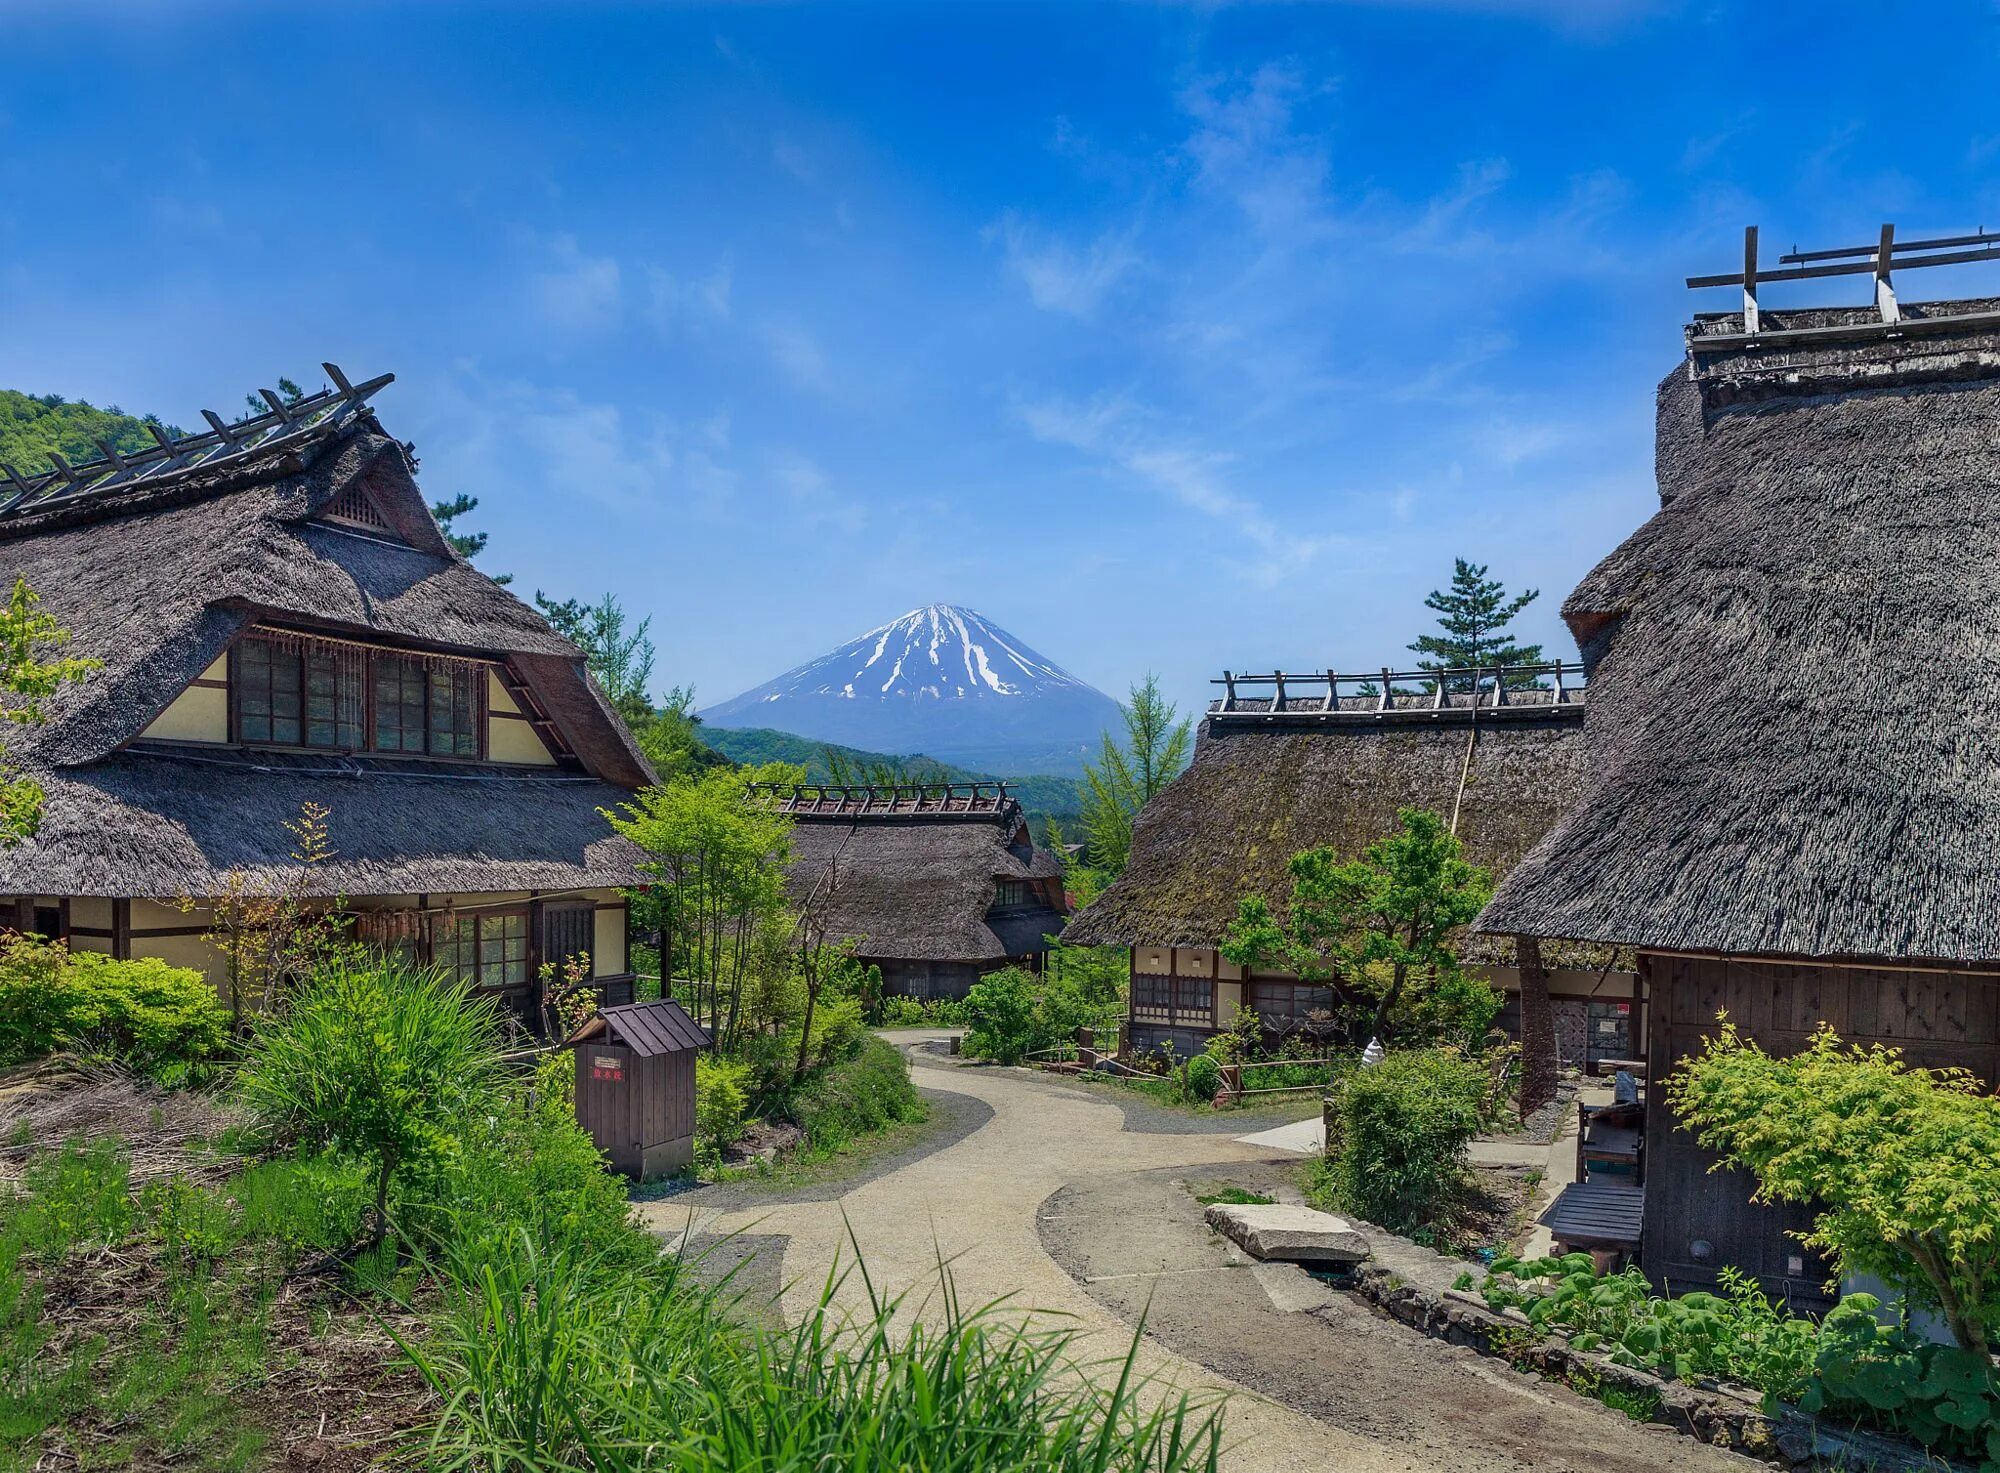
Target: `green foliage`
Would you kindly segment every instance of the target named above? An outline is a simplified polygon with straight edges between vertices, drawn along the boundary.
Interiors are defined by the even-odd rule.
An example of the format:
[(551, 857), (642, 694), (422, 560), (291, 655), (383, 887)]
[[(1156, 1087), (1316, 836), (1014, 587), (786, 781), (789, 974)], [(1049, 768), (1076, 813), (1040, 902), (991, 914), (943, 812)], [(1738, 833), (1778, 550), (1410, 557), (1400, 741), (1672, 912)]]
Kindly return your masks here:
[[(1426, 606), (1438, 614), (1441, 633), (1422, 635), (1408, 647), (1420, 655), (1419, 668), (1430, 670), (1482, 666), (1533, 664), (1543, 662), (1541, 645), (1517, 645), (1506, 632), (1514, 617), (1539, 596), (1537, 589), (1509, 598), (1501, 582), (1487, 579), (1487, 566), (1456, 558), (1451, 589), (1433, 591), (1426, 599)], [(1460, 691), (1473, 689), (1473, 677), (1461, 677), (1450, 684)]]
[(1109, 732), (1102, 734), (1099, 759), (1084, 765), (1082, 820), (1092, 866), (1115, 876), (1123, 871), (1130, 859), (1133, 821), (1145, 804), (1178, 775), (1187, 762), (1191, 746), (1191, 723), (1179, 717), (1178, 708), (1161, 694), (1156, 675), (1149, 674), (1130, 690), (1130, 703), (1123, 708), (1125, 731), (1122, 747)]
[(718, 1153), (740, 1139), (746, 1124), (748, 1066), (704, 1053), (696, 1060), (696, 1135), (698, 1144)]
[(1073, 1043), (1078, 1028), (1114, 1026), (1122, 1015), (1122, 1007), (1115, 993), (1108, 999), (1099, 993), (1087, 972), (1046, 972), (1039, 977), (1014, 966), (984, 974), (970, 989), (961, 1007), (968, 1031), (962, 1048), (966, 1054), (1011, 1065), (1034, 1053)]
[(1767, 1401), (1794, 1400), (1803, 1392), (1815, 1361), (1818, 1327), (1810, 1320), (1790, 1316), (1763, 1294), (1752, 1277), (1725, 1268), (1722, 1294), (1697, 1292), (1670, 1299), (1652, 1296), (1650, 1283), (1636, 1268), (1600, 1277), (1588, 1253), (1525, 1261), (1500, 1259), (1481, 1291), (1490, 1308), (1520, 1308), (1538, 1330), (1566, 1330), (1578, 1350), (1606, 1352), (1615, 1362), (1682, 1380), (1710, 1377), (1732, 1381), (1766, 1393)]
[(1482, 1051), (1506, 1000), (1484, 979), (1451, 967), (1437, 976), (1430, 987), (1419, 992), (1399, 1014), (1390, 1019), (1390, 1030), (1398, 1039), (1431, 1042), (1473, 1053)]
[[(790, 857), (791, 818), (748, 795), (751, 782), (791, 780), (787, 769), (711, 769), (678, 777), (640, 792), (634, 801), (603, 812), (615, 830), (648, 853), (640, 868), (657, 883), (654, 893), (640, 898), (666, 929), (672, 974), (695, 983), (694, 1012), (714, 1030), (721, 1051), (734, 1054), (742, 1039), (746, 995), (760, 957), (770, 959), (770, 950), (760, 952), (761, 933), (783, 926), (786, 913), (784, 871)], [(790, 949), (781, 947), (775, 953), (792, 966)]]
[(622, 719), (635, 728), (655, 715), (648, 691), (658, 652), (650, 636), (650, 616), (628, 627), (628, 616), (616, 594), (607, 592), (597, 604), (585, 604), (574, 598), (558, 601), (536, 591), (533, 602), (558, 634), (584, 651), (588, 669)]
[(0, 939), (0, 1065), (11, 1064), (64, 1047), (106, 1054), (152, 1075), (173, 1074), (218, 1058), (226, 1050), (228, 1014), (202, 974), (149, 957), (120, 962), (102, 954), (70, 951), (65, 945), (32, 936), (10, 935)]
[[(45, 705), (64, 685), (80, 682), (103, 666), (100, 660), (61, 654), (71, 639), (70, 632), (40, 608), (40, 597), (17, 577), (0, 618), (0, 721), (21, 725), (38, 725), (45, 719)], [(31, 838), (39, 825), (44, 794), (36, 781), (0, 757), (0, 848)]]
[(1182, 1072), (1183, 1089), (1190, 1099), (1205, 1103), (1212, 1102), (1222, 1086), (1222, 1066), (1213, 1055), (1204, 1052), (1189, 1059)]
[(501, 1081), (498, 1019), (492, 1002), (473, 999), (467, 985), (436, 973), (342, 956), (330, 961), (298, 989), (285, 1012), (259, 1020), (240, 1080), (241, 1096), (277, 1141), (313, 1150), (333, 1149), (369, 1160), (375, 1177), (373, 1237), (378, 1244), (386, 1233), (388, 1197), (399, 1171), (430, 1166), (459, 1148), (458, 1123), (489, 1112)]
[(836, 1299), (845, 1277), (829, 1281), (818, 1306), (787, 1331), (759, 1332), (729, 1318), (713, 1295), (690, 1284), (672, 1259), (643, 1272), (619, 1272), (580, 1246), (549, 1248), (523, 1232), (505, 1257), (453, 1270), (444, 1315), (430, 1339), (407, 1347), (434, 1390), (439, 1421), (428, 1443), (429, 1465), (441, 1469), (508, 1467), (559, 1473), (658, 1466), (699, 1473), (816, 1468), (921, 1468), (936, 1473), (1031, 1467), (1054, 1473), (1172, 1473), (1216, 1466), (1220, 1417), (1173, 1397), (1142, 1410), (1132, 1353), (1107, 1376), (1080, 1377), (1071, 1370), (1072, 1332), (1028, 1330), (994, 1306), (967, 1312), (944, 1275), (939, 1309), (916, 1321), (905, 1303), (872, 1292), (857, 1315)]
[(900, 995), (887, 995), (882, 998), (875, 1026), (890, 1028), (915, 1027), (962, 1027), (968, 1024), (963, 1003), (955, 998), (921, 999)]
[(120, 1241), (131, 1228), (133, 1211), (129, 1188), (129, 1162), (116, 1141), (102, 1137), (89, 1143), (71, 1141), (57, 1151), (36, 1157), (23, 1173), (20, 1195), (8, 1211), (6, 1238), (44, 1264), (60, 1264), (69, 1254), (106, 1248)]
[(1477, 1064), (1445, 1049), (1392, 1052), (1379, 1063), (1344, 1075), (1336, 1091), (1341, 1154), (1331, 1162), (1332, 1184), (1339, 1200), (1353, 1213), (1395, 1232), (1408, 1234), (1442, 1228), (1464, 1187), (1468, 1147), (1479, 1130), (1488, 1082), (1485, 1071)]
[(1728, 1164), (1755, 1173), (1759, 1200), (1810, 1203), (1819, 1215), (1805, 1242), (1829, 1255), (1837, 1275), (1874, 1275), (1918, 1304), (1939, 1309), (1961, 1348), (1985, 1354), (2000, 1326), (2000, 1101), (1967, 1071), (1912, 1069), (1893, 1048), (1846, 1046), (1824, 1025), (1797, 1055), (1777, 1059), (1725, 1023), (1667, 1082), (1668, 1099), (1681, 1119)]
[[(100, 409), (85, 401), (68, 401), (56, 394), (35, 396), (12, 390), (0, 390), (0, 461), (27, 475), (51, 469), (50, 450), (57, 451), (73, 462), (102, 458), (96, 440), (101, 438), (123, 453), (157, 448), (147, 425), (161, 423), (155, 416), (133, 417), (114, 406)], [(188, 432), (173, 426), (162, 426), (177, 439)]]
[(1880, 1305), (1871, 1295), (1850, 1295), (1829, 1312), (1821, 1328), (1812, 1379), (1799, 1404), (1810, 1413), (1828, 1412), (1902, 1435), (1943, 1456), (1972, 1460), (1989, 1469), (2000, 1466), (2000, 1372), (1988, 1355), (1921, 1340), (1899, 1325), (1884, 1325), (1877, 1316)]
[(1010, 1065), (1018, 1063), (1038, 1046), (1036, 980), (1020, 968), (1006, 967), (984, 975), (969, 990), (963, 1004), (968, 1030), (962, 1046), (964, 1053)]
[(895, 1124), (924, 1118), (928, 1110), (911, 1080), (908, 1064), (899, 1050), (882, 1039), (868, 1038), (856, 1041), (843, 1056), (828, 1064), (792, 1094), (788, 1113), (805, 1132), (807, 1147), (814, 1156), (830, 1154), (859, 1139)]
[[(454, 529), (457, 519), (468, 515), (479, 507), (479, 499), (463, 492), (448, 500), (440, 500), (431, 504), (430, 510), (447, 542), (462, 556), (470, 562), (484, 551), (489, 539), (487, 532), (459, 532)], [(494, 582), (503, 585), (511, 583), (512, 574), (490, 575)]]
[(1286, 969), (1311, 980), (1331, 982), (1339, 1002), (1373, 1007), (1363, 1035), (1378, 1037), (1407, 994), (1413, 1004), (1443, 1007), (1458, 999), (1459, 1015), (1444, 1017), (1447, 1033), (1467, 1027), (1463, 973), (1449, 942), (1482, 909), (1493, 892), (1490, 873), (1463, 860), (1461, 845), (1438, 814), (1422, 809), (1399, 809), (1400, 831), (1370, 845), (1360, 859), (1344, 860), (1329, 847), (1303, 851), (1289, 862), (1293, 890), (1282, 917), (1260, 896), (1244, 896), (1219, 948), (1227, 959), (1246, 966)]

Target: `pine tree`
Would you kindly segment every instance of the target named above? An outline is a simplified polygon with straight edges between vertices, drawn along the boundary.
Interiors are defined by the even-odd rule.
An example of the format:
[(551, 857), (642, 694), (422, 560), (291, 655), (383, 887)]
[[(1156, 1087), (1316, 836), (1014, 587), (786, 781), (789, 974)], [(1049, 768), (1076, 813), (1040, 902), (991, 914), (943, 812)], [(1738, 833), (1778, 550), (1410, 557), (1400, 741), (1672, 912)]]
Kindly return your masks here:
[[(446, 540), (458, 553), (469, 561), (484, 551), (489, 535), (485, 532), (454, 532), (454, 522), (456, 518), (467, 515), (476, 510), (479, 504), (478, 498), (461, 493), (450, 500), (442, 500), (432, 503), (430, 510)], [(490, 575), (497, 584), (506, 585), (512, 581), (512, 574)]]
[(1178, 708), (1160, 694), (1157, 677), (1150, 675), (1131, 689), (1131, 704), (1123, 709), (1127, 743), (1121, 748), (1108, 731), (1102, 735), (1099, 761), (1085, 763), (1083, 820), (1092, 865), (1114, 876), (1122, 871), (1130, 857), (1133, 820), (1146, 803), (1186, 765), (1191, 736), (1190, 722), (1179, 718)]
[[(1534, 588), (1510, 598), (1500, 580), (1487, 579), (1488, 567), (1457, 558), (1450, 590), (1434, 590), (1425, 600), (1427, 607), (1436, 612), (1442, 633), (1422, 635), (1408, 647), (1422, 657), (1417, 664), (1426, 670), (1542, 663), (1544, 657), (1541, 645), (1517, 645), (1506, 631), (1513, 618), (1540, 595)], [(1474, 690), (1476, 678), (1464, 676), (1451, 682), (1453, 690)], [(1510, 685), (1533, 684), (1534, 676), (1511, 678)]]

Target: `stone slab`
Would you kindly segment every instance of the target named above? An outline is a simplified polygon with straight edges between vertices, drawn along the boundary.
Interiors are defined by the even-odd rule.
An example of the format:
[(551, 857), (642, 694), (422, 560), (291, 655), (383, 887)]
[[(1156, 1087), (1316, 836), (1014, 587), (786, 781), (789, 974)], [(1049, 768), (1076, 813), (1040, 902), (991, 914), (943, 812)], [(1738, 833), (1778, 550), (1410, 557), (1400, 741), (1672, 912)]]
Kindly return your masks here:
[(1214, 1203), (1207, 1207), (1205, 1219), (1209, 1226), (1230, 1239), (1255, 1258), (1289, 1262), (1340, 1265), (1353, 1265), (1370, 1257), (1366, 1239), (1342, 1218), (1301, 1206), (1285, 1204), (1242, 1204)]

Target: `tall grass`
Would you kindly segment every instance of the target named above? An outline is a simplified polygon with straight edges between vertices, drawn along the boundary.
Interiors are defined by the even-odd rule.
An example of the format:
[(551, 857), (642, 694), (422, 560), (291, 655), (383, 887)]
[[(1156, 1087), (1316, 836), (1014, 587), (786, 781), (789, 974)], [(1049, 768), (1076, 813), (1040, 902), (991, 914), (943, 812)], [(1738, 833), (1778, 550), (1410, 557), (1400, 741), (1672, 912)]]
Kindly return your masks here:
[(723, 1291), (698, 1286), (670, 1259), (651, 1272), (620, 1271), (575, 1245), (545, 1251), (524, 1232), (504, 1255), (456, 1265), (445, 1277), (455, 1285), (428, 1341), (405, 1346), (444, 1406), (426, 1449), (430, 1466), (446, 1470), (506, 1468), (532, 1473), (610, 1473), (667, 1466), (691, 1472), (919, 1469), (939, 1473), (1031, 1467), (1073, 1473), (1214, 1469), (1220, 1444), (1220, 1411), (1180, 1397), (1151, 1406), (1135, 1367), (1138, 1340), (1111, 1366), (1077, 1364), (1072, 1331), (1025, 1328), (998, 1306), (963, 1307), (943, 1266), (940, 1315), (902, 1324), (904, 1303), (865, 1281), (865, 1308), (852, 1316), (837, 1305), (845, 1275), (830, 1274), (815, 1308), (788, 1332), (756, 1331), (728, 1314)]

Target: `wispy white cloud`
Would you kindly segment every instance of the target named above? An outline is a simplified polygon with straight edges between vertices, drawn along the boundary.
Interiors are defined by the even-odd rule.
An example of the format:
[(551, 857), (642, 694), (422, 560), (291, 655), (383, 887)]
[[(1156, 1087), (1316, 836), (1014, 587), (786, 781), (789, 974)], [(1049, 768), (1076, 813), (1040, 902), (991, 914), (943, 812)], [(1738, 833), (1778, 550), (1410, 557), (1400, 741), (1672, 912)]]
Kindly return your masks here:
[(1254, 561), (1238, 563), (1239, 570), (1264, 587), (1310, 563), (1333, 539), (1281, 527), (1262, 506), (1228, 485), (1228, 473), (1235, 457), (1150, 431), (1149, 416), (1127, 398), (1104, 395), (1082, 405), (1056, 400), (1020, 403), (1016, 410), (1035, 438), (1074, 449), (1122, 471), (1180, 505), (1221, 522), (1244, 538), (1258, 553)]
[(797, 320), (772, 318), (760, 324), (759, 333), (774, 362), (797, 387), (815, 392), (828, 392), (832, 384), (826, 357), (813, 333)]
[(687, 281), (660, 267), (649, 267), (647, 271), (648, 302), (647, 317), (661, 332), (670, 332), (696, 322), (721, 323), (732, 317), (733, 261), (726, 255), (708, 275)]
[(1141, 260), (1133, 244), (1138, 228), (1137, 223), (1099, 235), (1081, 250), (1060, 239), (1034, 230), (1015, 212), (1010, 211), (987, 234), (1002, 241), (1006, 268), (1022, 281), (1036, 307), (1088, 317), (1102, 299)]
[(582, 334), (600, 332), (616, 325), (622, 312), (622, 272), (616, 258), (585, 254), (575, 236), (562, 232), (546, 243), (546, 266), (529, 274), (528, 299), (543, 324), (565, 332)]
[(866, 508), (857, 501), (838, 495), (825, 471), (812, 459), (795, 451), (783, 450), (770, 454), (769, 461), (772, 480), (785, 497), (790, 518), (794, 523), (810, 528), (833, 528), (850, 534), (860, 531), (867, 521)]
[(1321, 240), (1333, 228), (1331, 150), (1324, 138), (1299, 125), (1298, 114), (1304, 103), (1332, 91), (1332, 83), (1313, 80), (1296, 61), (1267, 62), (1249, 74), (1202, 78), (1183, 90), (1179, 103), (1196, 125), (1180, 148), (1199, 188), (1233, 202), (1259, 234), (1294, 249)]

